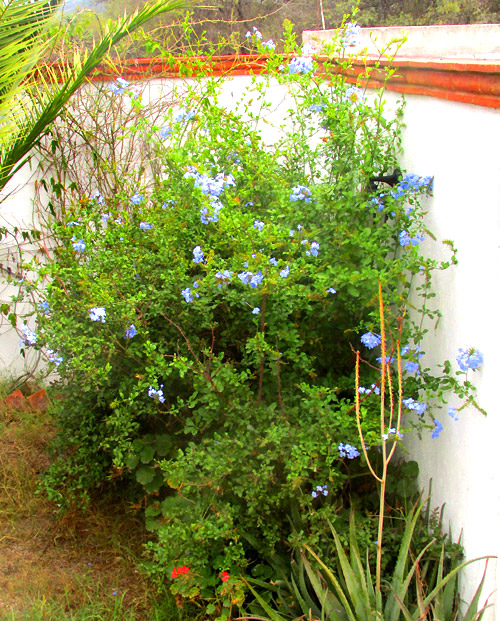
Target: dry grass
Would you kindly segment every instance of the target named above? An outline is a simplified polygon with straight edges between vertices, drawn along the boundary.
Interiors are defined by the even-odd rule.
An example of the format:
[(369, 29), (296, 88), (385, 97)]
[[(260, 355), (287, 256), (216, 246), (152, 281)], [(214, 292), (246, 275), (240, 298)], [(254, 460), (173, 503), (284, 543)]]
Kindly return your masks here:
[[(94, 619), (178, 619), (177, 613), (159, 617), (151, 612), (155, 605), (154, 590), (137, 568), (145, 536), (141, 516), (133, 514), (127, 506), (103, 500), (94, 502), (86, 514), (67, 515), (58, 519), (51, 504), (36, 492), (38, 475), (48, 464), (46, 448), (53, 433), (49, 415), (30, 412), (11, 412), (3, 408), (0, 412), (0, 432), (2, 439), (0, 446), (0, 619), (66, 619), (71, 618)], [(86, 609), (90, 604), (101, 611), (98, 616), (91, 615), (73, 616), (74, 611)]]

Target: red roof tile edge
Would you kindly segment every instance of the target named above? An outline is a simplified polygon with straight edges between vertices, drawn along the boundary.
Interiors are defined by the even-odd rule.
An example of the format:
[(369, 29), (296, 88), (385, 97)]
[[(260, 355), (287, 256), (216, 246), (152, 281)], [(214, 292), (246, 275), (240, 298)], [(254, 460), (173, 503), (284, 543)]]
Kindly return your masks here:
[[(396, 92), (422, 95), (500, 109), (500, 61), (488, 59), (483, 60), (434, 58), (417, 58), (401, 57), (392, 62), (395, 73), (385, 82), (385, 89)], [(225, 55), (216, 57), (178, 58), (172, 63), (163, 58), (141, 59), (127, 59), (115, 64), (113, 69), (103, 65), (94, 70), (91, 79), (95, 81), (112, 81), (118, 76), (130, 81), (159, 78), (183, 79), (203, 73), (215, 76), (221, 75), (247, 75), (267, 73), (267, 57), (262, 55)], [(384, 84), (384, 73), (382, 68), (388, 65), (389, 61), (373, 57), (360, 60), (354, 59), (352, 68), (345, 72), (346, 79), (362, 87), (379, 88)], [(318, 74), (321, 74), (326, 57), (319, 56), (315, 58), (319, 62)]]

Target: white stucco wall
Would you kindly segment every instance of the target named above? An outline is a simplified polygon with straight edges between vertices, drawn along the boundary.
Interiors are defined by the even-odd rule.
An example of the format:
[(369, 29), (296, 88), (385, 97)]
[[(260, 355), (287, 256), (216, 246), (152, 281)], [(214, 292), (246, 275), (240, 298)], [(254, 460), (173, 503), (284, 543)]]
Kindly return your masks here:
[[(498, 374), (496, 321), (500, 314), (499, 278), (500, 274), (500, 111), (420, 96), (407, 96), (402, 166), (410, 172), (435, 176), (434, 195), (429, 201), (428, 224), (439, 239), (453, 239), (458, 249), (459, 265), (435, 277), (438, 299), (444, 317), (436, 332), (429, 335), (427, 349), (429, 362), (434, 365), (446, 359), (454, 360), (459, 347), (477, 347), (484, 355), (484, 368), (472, 377), (478, 387), (478, 401), (488, 413), (487, 417), (471, 408), (461, 412), (459, 422), (450, 420), (444, 410), (439, 416), (444, 428), (439, 439), (432, 439), (428, 432), (420, 442), (416, 437), (408, 439), (411, 456), (419, 461), (423, 486), (433, 479), (432, 505), (439, 506), (446, 502), (445, 518), (449, 519), (455, 536), (462, 532), (467, 558), (500, 553), (498, 530), (500, 522), (500, 450), (497, 446), (500, 435), (497, 399)], [(29, 222), (30, 185), (27, 185), (0, 206), (0, 216), (9, 221)], [(18, 371), (24, 365), (18, 354), (18, 336), (5, 332), (5, 325), (0, 328), (0, 366)], [(232, 108), (250, 82), (249, 77), (234, 77), (226, 86), (221, 100)], [(470, 598), (481, 576), (482, 565), (470, 566), (463, 580), (464, 599)], [(289, 105), (284, 91), (276, 86), (272, 96), (275, 107), (272, 113), (276, 120)], [(489, 595), (497, 586), (497, 574), (494, 561), (490, 567), (484, 594)], [(500, 621), (500, 610), (491, 607), (484, 617), (485, 621)], [(163, 87), (157, 83), (150, 83), (149, 88), (152, 97), (159, 96)], [(394, 93), (386, 93), (387, 104), (392, 105), (397, 97)], [(23, 186), (20, 176), (15, 185)], [(441, 246), (433, 244), (432, 253)], [(268, 125), (265, 131), (276, 132)]]
[[(437, 303), (444, 316), (436, 331), (428, 335), (426, 351), (429, 362), (435, 365), (447, 359), (454, 361), (460, 347), (477, 347), (484, 355), (484, 365), (480, 372), (473, 373), (471, 378), (478, 387), (478, 401), (488, 414), (487, 418), (473, 408), (459, 412), (460, 421), (450, 419), (445, 410), (438, 417), (445, 428), (438, 439), (432, 439), (428, 432), (420, 442), (416, 436), (409, 440), (410, 453), (420, 464), (422, 485), (432, 479), (432, 505), (439, 506), (446, 502), (445, 518), (450, 521), (455, 538), (463, 531), (463, 542), (468, 559), (486, 555), (500, 555), (500, 465), (498, 400), (499, 370), (496, 322), (500, 314), (499, 280), (500, 276), (500, 111), (421, 96), (406, 96), (403, 167), (415, 173), (435, 176), (434, 195), (429, 202), (428, 224), (439, 240), (452, 239), (458, 249), (459, 264), (436, 277)], [(470, 599), (480, 579), (484, 564), (474, 564), (466, 571), (463, 582), (464, 599)], [(494, 560), (490, 566), (484, 591), (486, 595), (498, 588)], [(490, 608), (484, 618), (492, 621), (500, 619), (500, 611)], [(393, 101), (397, 96), (388, 92), (387, 101)]]

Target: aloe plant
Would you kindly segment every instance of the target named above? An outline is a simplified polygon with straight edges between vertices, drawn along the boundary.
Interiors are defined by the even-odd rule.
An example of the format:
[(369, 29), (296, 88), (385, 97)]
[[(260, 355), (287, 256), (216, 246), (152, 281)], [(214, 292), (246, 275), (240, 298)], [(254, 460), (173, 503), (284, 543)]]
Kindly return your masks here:
[[(457, 564), (445, 572), (445, 545), (443, 541), (437, 572), (429, 584), (425, 586), (420, 569), (425, 562), (425, 554), (436, 541), (432, 540), (422, 548), (416, 558), (412, 557), (412, 542), (419, 517), (425, 503), (416, 503), (407, 516), (403, 535), (392, 575), (382, 574), (382, 552), (388, 466), (395, 453), (402, 418), (402, 380), (400, 342), (396, 339), (395, 351), (397, 364), (397, 389), (394, 388), (391, 368), (388, 362), (381, 362), (380, 415), (382, 466), (380, 475), (370, 460), (363, 437), (359, 399), (359, 350), (356, 363), (356, 414), (361, 444), (369, 470), (380, 486), (377, 551), (374, 576), (370, 568), (368, 549), (363, 560), (358, 545), (354, 512), (351, 511), (349, 531), (349, 554), (345, 551), (338, 533), (330, 522), (330, 527), (337, 555), (337, 567), (329, 567), (313, 549), (305, 544), (298, 552), (298, 561), (289, 583), (286, 579), (283, 586), (293, 593), (295, 604), (300, 607), (303, 616), (295, 617), (297, 621), (456, 621), (459, 615), (457, 604), (458, 595), (457, 577), (468, 564), (486, 559), (485, 572), (470, 604), (460, 618), (464, 621), (480, 621), (489, 603), (478, 609), (489, 557), (484, 557)], [(272, 587), (286, 615), (275, 610), (251, 585), (270, 588), (267, 584), (248, 579), (247, 583), (261, 608), (269, 617), (241, 617), (245, 619), (259, 619), (265, 621), (283, 621), (295, 618), (291, 606), (287, 605), (279, 582)], [(381, 361), (387, 361), (386, 331), (381, 286), (379, 282), (379, 300), (381, 344)], [(395, 440), (389, 445), (385, 433), (386, 428), (395, 428)]]

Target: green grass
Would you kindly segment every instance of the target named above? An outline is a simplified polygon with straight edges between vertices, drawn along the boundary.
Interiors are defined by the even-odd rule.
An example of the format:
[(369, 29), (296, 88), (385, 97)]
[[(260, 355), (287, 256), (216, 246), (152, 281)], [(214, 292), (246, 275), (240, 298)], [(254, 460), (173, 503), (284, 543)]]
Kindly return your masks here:
[[(94, 620), (119, 621), (192, 621), (209, 618), (197, 609), (178, 608), (174, 597), (169, 594), (160, 597), (155, 587), (140, 568), (145, 543), (149, 535), (144, 528), (142, 515), (125, 502), (115, 498), (95, 498), (84, 515), (78, 511), (59, 518), (49, 500), (36, 493), (39, 475), (48, 465), (47, 446), (54, 432), (50, 414), (29, 411), (15, 412), (0, 405), (0, 558), (0, 621), (89, 621)], [(9, 383), (0, 381), (0, 397), (8, 395)], [(25, 394), (33, 393), (39, 387), (32, 383)]]

